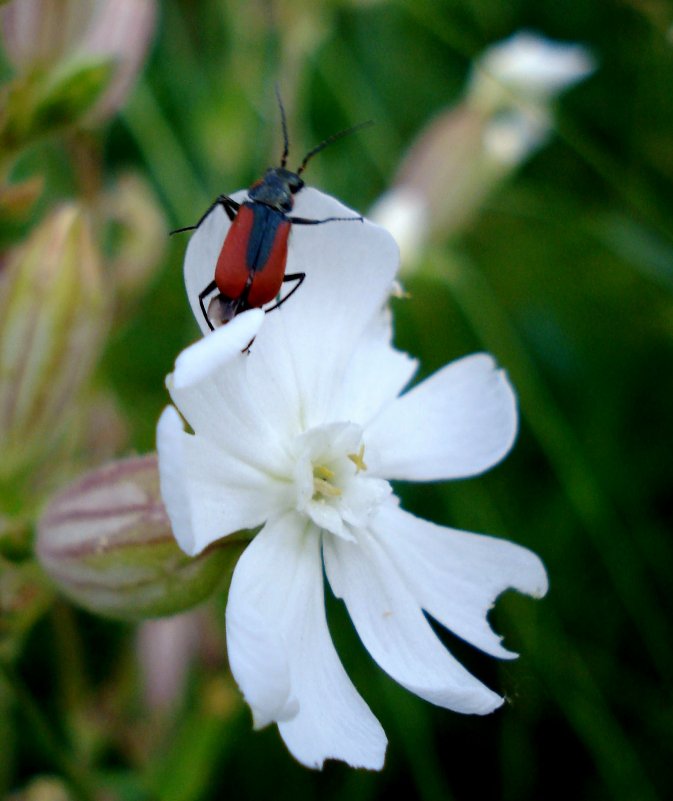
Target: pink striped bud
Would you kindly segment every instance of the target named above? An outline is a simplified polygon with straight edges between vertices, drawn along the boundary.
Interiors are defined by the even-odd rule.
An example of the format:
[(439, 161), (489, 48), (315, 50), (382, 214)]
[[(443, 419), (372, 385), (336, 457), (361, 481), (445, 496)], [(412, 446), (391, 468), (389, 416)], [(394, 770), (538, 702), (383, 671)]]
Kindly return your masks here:
[(188, 557), (177, 547), (160, 494), (156, 457), (152, 455), (117, 461), (87, 474), (52, 499), (39, 522), (36, 554), (43, 568), (60, 590), (78, 604), (98, 614), (123, 619), (136, 619), (174, 614), (194, 606), (208, 597), (228, 578), (243, 546), (242, 541), (226, 540), (195, 558)]

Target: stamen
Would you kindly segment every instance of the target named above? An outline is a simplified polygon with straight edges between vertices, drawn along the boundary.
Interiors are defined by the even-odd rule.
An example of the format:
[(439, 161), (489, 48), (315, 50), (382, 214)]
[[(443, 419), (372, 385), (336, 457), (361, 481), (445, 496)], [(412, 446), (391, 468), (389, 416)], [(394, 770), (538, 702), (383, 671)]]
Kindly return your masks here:
[(363, 443), (360, 448), (358, 453), (348, 454), (348, 458), (355, 464), (356, 468), (356, 473), (367, 470), (367, 466), (363, 460), (364, 453), (365, 447)]
[(313, 472), (314, 482), (313, 480), (314, 489), (313, 500), (320, 500), (320, 496), (327, 497), (337, 497), (342, 494), (342, 490), (330, 482), (335, 476), (335, 472), (323, 465), (314, 465)]
[(317, 499), (316, 496), (321, 495), (329, 497), (337, 497), (342, 494), (342, 490), (324, 479), (318, 478), (314, 478), (314, 499)]

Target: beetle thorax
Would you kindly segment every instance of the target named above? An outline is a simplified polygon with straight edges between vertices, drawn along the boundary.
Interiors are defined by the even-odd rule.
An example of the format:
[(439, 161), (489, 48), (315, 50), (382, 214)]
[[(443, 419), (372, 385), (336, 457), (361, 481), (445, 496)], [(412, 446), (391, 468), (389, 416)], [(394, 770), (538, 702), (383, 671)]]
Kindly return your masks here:
[(303, 180), (296, 174), (284, 168), (269, 168), (262, 179), (254, 184), (250, 189), (248, 194), (251, 201), (261, 203), (283, 212), (290, 212), (294, 205), (293, 195), (305, 186)]

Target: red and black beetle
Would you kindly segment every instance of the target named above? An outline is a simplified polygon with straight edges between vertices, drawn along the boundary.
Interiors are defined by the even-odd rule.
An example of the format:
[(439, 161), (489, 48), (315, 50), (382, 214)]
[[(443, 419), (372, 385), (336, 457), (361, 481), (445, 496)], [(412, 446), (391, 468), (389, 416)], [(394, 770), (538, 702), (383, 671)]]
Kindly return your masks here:
[[(305, 185), (300, 176), (313, 156), (329, 144), (371, 123), (366, 122), (330, 136), (310, 151), (294, 173), (286, 168), (289, 149), (286, 117), (280, 96), (277, 92), (282, 124), (284, 147), (280, 166), (268, 169), (263, 177), (250, 187), (247, 200), (240, 203), (225, 195), (220, 195), (195, 225), (177, 229), (172, 234), (197, 229), (215, 207), (221, 205), (232, 223), (222, 244), (215, 268), (214, 279), (199, 293), (199, 305), (209, 327), (214, 331), (213, 318), (219, 324), (224, 324), (240, 313), (249, 309), (262, 307), (274, 300), (275, 304), (265, 310), (269, 312), (281, 306), (299, 288), (306, 275), (302, 272), (286, 274), (286, 269), (289, 233), (292, 225), (313, 225), (341, 221), (362, 221), (363, 217), (330, 217), (319, 220), (290, 216), (294, 203), (294, 197)], [(295, 282), (295, 286), (283, 297), (279, 298), (282, 285), (287, 282)], [(210, 295), (214, 295), (206, 310), (205, 301)]]

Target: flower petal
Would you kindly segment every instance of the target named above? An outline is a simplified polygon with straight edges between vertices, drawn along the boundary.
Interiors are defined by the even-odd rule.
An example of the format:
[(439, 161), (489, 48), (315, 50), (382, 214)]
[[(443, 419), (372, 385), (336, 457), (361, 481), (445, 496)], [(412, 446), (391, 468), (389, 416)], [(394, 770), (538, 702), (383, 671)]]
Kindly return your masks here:
[(200, 436), (187, 434), (176, 411), (170, 407), (164, 411), (159, 422), (157, 438), (161, 491), (179, 546), (190, 555), (196, 555), (216, 540), (241, 530), (255, 528), (287, 506), (287, 486), (256, 467), (243, 461)]
[[(306, 279), (296, 294), (278, 310), (269, 314), (252, 350), (249, 374), (254, 390), (266, 399), (271, 417), (281, 414), (286, 418), (294, 414), (296, 431), (303, 430), (326, 421), (335, 398), (340, 396), (343, 374), (364, 331), (386, 302), (399, 261), (398, 249), (392, 237), (383, 229), (365, 220), (328, 223), (314, 226), (295, 225), (291, 234), (287, 273), (306, 272)], [(356, 217), (356, 213), (335, 200), (313, 189), (304, 189), (297, 197), (296, 215), (313, 219), (323, 219), (330, 216)], [(272, 381), (275, 393), (269, 398), (268, 387)]]
[(377, 539), (362, 531), (357, 545), (335, 538), (325, 539), (324, 547), (325, 567), (330, 584), (335, 594), (343, 599), (360, 637), (373, 658), (390, 676), (409, 690), (430, 702), (463, 713), (486, 714), (501, 705), (503, 700), (474, 677), (453, 658), (433, 632), (418, 603), (405, 584), (404, 578)]
[(175, 389), (189, 388), (207, 380), (219, 372), (232, 360), (245, 360), (244, 349), (257, 334), (264, 319), (264, 312), (259, 309), (252, 309), (237, 316), (226, 325), (219, 328), (208, 337), (198, 341), (180, 353), (176, 360), (172, 381)]
[(191, 520), (189, 499), (184, 473), (184, 465), (185, 461), (183, 445), (185, 435), (183, 425), (179, 415), (174, 407), (169, 406), (164, 409), (157, 426), (157, 445), (161, 495), (169, 517), (174, 536), (182, 550), (191, 555), (197, 552)]
[(526, 548), (504, 540), (442, 527), (416, 517), (395, 506), (387, 505), (382, 507), (372, 524), (372, 531), (380, 546), (393, 562), (413, 596), (423, 609), (458, 636), (491, 655), (503, 658), (513, 658), (517, 655), (501, 646), (501, 637), (494, 633), (487, 622), (487, 613), (500, 593), (511, 587), (539, 599), (546, 593), (548, 586), (546, 571), (540, 559)]
[(381, 456), (377, 471), (384, 478), (419, 481), (458, 478), (479, 474), (499, 462), (510, 449), (517, 431), (517, 412), (515, 395), (503, 370), (497, 370), (494, 361), (488, 354), (476, 354), (451, 363), (387, 406), (366, 430), (365, 439)]
[[(291, 752), (301, 763), (310, 767), (321, 767), (326, 758), (342, 759), (353, 766), (381, 769), (387, 740), (381, 727), (346, 675), (332, 644), (325, 617), (319, 532), (294, 513), (264, 527), (250, 544), (237, 564), (232, 581), (227, 610), (227, 631), (232, 672), (253, 712), (256, 722), (278, 721), (281, 734)], [(275, 653), (267, 660), (270, 651)]]
[(411, 379), (417, 367), (417, 361), (405, 353), (395, 349), (392, 344), (392, 327), (388, 309), (374, 316), (364, 331), (348, 363), (330, 412), (333, 419), (353, 421), (365, 427), (378, 414), (385, 405), (395, 399)]
[[(252, 712), (254, 727), (260, 729), (271, 723), (293, 718), (299, 711), (298, 702), (291, 693), (291, 680), (289, 663), (283, 638), (273, 624), (253, 604), (245, 602), (251, 588), (244, 585), (248, 575), (248, 560), (241, 565), (242, 556), (236, 568), (238, 575), (235, 593), (230, 590), (226, 618), (227, 649), (231, 670)], [(254, 563), (252, 573), (256, 572)]]
[(264, 318), (264, 313), (259, 309), (252, 309), (238, 316), (229, 323), (189, 347), (178, 356), (173, 374), (168, 377), (167, 385), (174, 403), (195, 432), (218, 446), (231, 457), (236, 456), (243, 462), (275, 475), (287, 468), (287, 453), (279, 438), (285, 427), (279, 426), (273, 429), (248, 385), (247, 372), (250, 354), (241, 352), (256, 334)]

